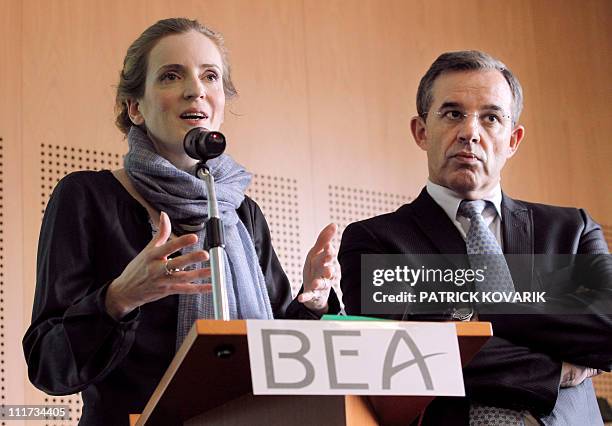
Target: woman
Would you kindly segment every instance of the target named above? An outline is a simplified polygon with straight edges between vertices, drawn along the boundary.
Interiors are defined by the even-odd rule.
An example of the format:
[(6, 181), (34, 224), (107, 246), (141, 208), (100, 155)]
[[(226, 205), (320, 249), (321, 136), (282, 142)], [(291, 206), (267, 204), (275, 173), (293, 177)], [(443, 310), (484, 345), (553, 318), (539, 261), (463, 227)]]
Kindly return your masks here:
[[(67, 176), (57, 185), (46, 210), (39, 242), (37, 283), (32, 323), (23, 341), (31, 382), (44, 391), (56, 395), (81, 392), (84, 404), (80, 425), (127, 425), (129, 413), (140, 413), (195, 318), (212, 316), (210, 284), (201, 284), (211, 273), (202, 263), (209, 258), (203, 247), (203, 223), (206, 218), (206, 192), (201, 182), (192, 175), (196, 161), (185, 155), (182, 144), (185, 133), (195, 126), (217, 131), (223, 122), (225, 101), (236, 94), (221, 36), (196, 22), (184, 19), (166, 19), (151, 26), (128, 49), (117, 91), (117, 124), (130, 142), (124, 170), (74, 173)], [(267, 223), (255, 202), (243, 195), (251, 176), (226, 154), (208, 163), (214, 176), (226, 237), (228, 294), (232, 318), (319, 318), (323, 312), (339, 310), (337, 299), (327, 285), (334, 272), (331, 242), (336, 226), (325, 227), (308, 255), (304, 268), (304, 292), (292, 302), (289, 283), (272, 248)]]

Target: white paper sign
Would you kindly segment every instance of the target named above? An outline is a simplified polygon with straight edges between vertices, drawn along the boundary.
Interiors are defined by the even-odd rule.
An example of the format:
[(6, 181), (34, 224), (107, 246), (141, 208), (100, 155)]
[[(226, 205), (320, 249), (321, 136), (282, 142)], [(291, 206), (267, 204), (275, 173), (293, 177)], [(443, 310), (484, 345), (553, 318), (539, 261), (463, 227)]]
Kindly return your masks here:
[(360, 395), (430, 395), (465, 396), (456, 329), (454, 323), (442, 323), (351, 321), (317, 321), (247, 320), (247, 332), (253, 389), (253, 394)]

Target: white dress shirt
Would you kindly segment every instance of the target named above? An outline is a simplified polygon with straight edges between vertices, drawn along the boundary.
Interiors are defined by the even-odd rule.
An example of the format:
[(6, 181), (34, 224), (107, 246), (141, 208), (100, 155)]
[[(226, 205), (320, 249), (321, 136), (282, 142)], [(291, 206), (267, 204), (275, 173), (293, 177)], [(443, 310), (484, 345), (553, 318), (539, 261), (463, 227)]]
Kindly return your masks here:
[[(450, 189), (434, 183), (428, 180), (426, 187), (428, 193), (433, 199), (445, 212), (459, 231), (465, 241), (470, 225), (470, 220), (457, 214), (458, 209), (460, 204), (463, 199), (455, 192)], [(482, 214), (485, 222), (491, 231), (495, 236), (500, 246), (503, 250), (503, 243), (501, 229), (501, 207), (502, 195), (499, 183), (489, 194), (485, 195), (482, 199), (486, 201), (490, 201), (493, 205), (487, 204)]]

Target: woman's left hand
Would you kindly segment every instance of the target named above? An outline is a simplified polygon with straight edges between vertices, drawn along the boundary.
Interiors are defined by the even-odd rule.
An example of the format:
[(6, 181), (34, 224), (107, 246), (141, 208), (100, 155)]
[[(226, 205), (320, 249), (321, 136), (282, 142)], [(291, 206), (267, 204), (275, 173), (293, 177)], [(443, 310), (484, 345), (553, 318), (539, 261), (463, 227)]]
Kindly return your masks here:
[(298, 301), (314, 312), (322, 314), (327, 312), (328, 306), (328, 299), (331, 287), (332, 280), (339, 277), (339, 270), (335, 251), (332, 242), (337, 230), (337, 225), (332, 223), (326, 226), (319, 235), (314, 245), (309, 251), (306, 258), (303, 271), (303, 284), (304, 288), (303, 293), (298, 296)]

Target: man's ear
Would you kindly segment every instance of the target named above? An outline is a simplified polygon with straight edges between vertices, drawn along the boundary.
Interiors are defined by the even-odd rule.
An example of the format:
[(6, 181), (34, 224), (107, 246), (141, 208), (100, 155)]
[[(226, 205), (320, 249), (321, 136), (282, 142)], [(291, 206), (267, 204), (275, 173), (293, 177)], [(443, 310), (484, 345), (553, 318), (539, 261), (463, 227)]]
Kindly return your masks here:
[(511, 134), (510, 144), (509, 147), (508, 158), (512, 157), (517, 151), (520, 144), (524, 137), (525, 133), (525, 128), (521, 125), (514, 128)]
[(127, 105), (127, 111), (130, 118), (133, 124), (138, 126), (144, 124), (144, 118), (141, 113), (139, 109), (139, 102), (133, 99), (129, 99), (126, 101)]
[(422, 150), (426, 151), (428, 150), (427, 135), (427, 130), (425, 121), (426, 120), (419, 116), (414, 116), (411, 120), (410, 124), (413, 137), (416, 143)]

